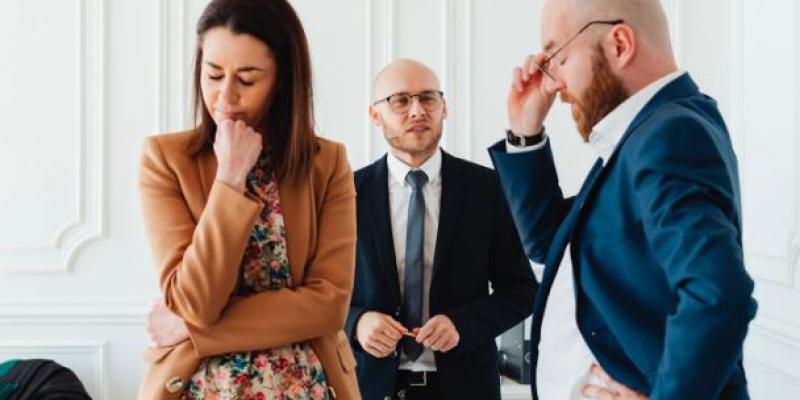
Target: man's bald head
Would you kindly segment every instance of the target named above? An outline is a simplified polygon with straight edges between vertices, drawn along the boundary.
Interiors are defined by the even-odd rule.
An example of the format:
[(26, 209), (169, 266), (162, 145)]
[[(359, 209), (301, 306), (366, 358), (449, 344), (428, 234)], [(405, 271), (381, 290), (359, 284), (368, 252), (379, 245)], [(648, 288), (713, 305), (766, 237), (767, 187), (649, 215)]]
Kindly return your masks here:
[(549, 23), (559, 23), (568, 24), (572, 32), (576, 32), (588, 22), (598, 20), (613, 20), (622, 19), (635, 33), (640, 46), (662, 56), (672, 58), (672, 51), (667, 18), (660, 0), (546, 0), (543, 9), (543, 26)]
[(440, 90), (440, 83), (438, 78), (433, 70), (421, 62), (411, 59), (400, 59), (392, 62), (383, 68), (376, 76), (373, 83), (373, 101), (376, 101), (398, 92), (404, 92), (413, 93), (426, 90)]
[[(431, 68), (417, 61), (410, 59), (400, 59), (390, 63), (379, 72), (373, 83), (373, 103), (369, 108), (370, 119), (375, 126), (381, 127), (391, 151), (398, 159), (413, 167), (418, 167), (436, 152), (443, 132), (443, 122), (447, 115), (447, 105), (443, 98), (431, 95), (430, 91), (441, 91), (440, 82)], [(401, 93), (412, 95), (411, 100), (398, 107), (394, 107), (384, 100), (393, 95)]]

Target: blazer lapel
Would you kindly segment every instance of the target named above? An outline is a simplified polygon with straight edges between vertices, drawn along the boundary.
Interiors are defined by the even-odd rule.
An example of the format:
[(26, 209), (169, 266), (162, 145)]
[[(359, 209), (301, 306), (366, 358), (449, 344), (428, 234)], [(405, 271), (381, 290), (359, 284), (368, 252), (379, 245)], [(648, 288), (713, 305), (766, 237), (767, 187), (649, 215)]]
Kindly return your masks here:
[(215, 154), (210, 151), (200, 156), (195, 159), (198, 169), (200, 178), (200, 182), (203, 194), (203, 203), (206, 203), (212, 186), (214, 182), (217, 168), (217, 162)]
[(541, 333), (539, 328), (542, 320), (547, 299), (559, 267), (564, 256), (564, 251), (572, 235), (574, 228), (583, 206), (584, 202), (594, 186), (603, 168), (603, 164), (602, 159), (598, 159), (589, 174), (564, 220), (555, 233), (545, 264), (545, 268), (542, 280), (537, 293), (533, 309), (534, 325), (531, 331), (531, 346), (537, 344)]
[(435, 247), (433, 267), (433, 276), (432, 281), (435, 281), (436, 275), (442, 264), (444, 255), (449, 248), (456, 229), (456, 224), (463, 205), (462, 197), (465, 190), (466, 182), (463, 170), (458, 168), (454, 165), (457, 160), (442, 150), (442, 164), (441, 171), (442, 187), (437, 238)]
[(311, 241), (316, 237), (316, 224), (312, 217), (317, 215), (311, 187), (310, 170), (309, 175), (304, 179), (293, 181), (286, 180), (279, 182), (279, 189), (280, 205), (286, 233), (287, 251), (293, 287), (302, 284), (304, 277), (304, 270)]
[(380, 267), (390, 290), (399, 305), (401, 301), (398, 273), (391, 226), (390, 207), (388, 189), (388, 168), (385, 156), (373, 164), (370, 180), (363, 188), (366, 204), (369, 204), (369, 223), (372, 232)]

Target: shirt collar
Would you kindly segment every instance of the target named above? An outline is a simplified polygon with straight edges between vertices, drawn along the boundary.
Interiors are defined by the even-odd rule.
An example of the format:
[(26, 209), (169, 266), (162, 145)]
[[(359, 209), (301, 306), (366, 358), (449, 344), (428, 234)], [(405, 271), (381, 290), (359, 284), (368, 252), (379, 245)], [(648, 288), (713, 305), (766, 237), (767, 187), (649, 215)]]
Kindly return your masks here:
[(595, 125), (589, 137), (589, 144), (605, 164), (612, 154), (628, 128), (638, 114), (653, 97), (662, 89), (685, 72), (680, 70), (671, 73), (651, 83), (647, 86), (628, 98), (613, 110)]
[[(441, 149), (439, 149), (418, 168), (413, 168), (421, 170), (427, 175), (429, 183), (436, 180), (440, 177), (442, 161), (442, 154)], [(388, 154), (387, 159), (388, 168), (391, 175), (393, 177), (399, 182), (405, 184), (405, 177), (412, 168), (408, 165), (399, 159), (390, 151)]]

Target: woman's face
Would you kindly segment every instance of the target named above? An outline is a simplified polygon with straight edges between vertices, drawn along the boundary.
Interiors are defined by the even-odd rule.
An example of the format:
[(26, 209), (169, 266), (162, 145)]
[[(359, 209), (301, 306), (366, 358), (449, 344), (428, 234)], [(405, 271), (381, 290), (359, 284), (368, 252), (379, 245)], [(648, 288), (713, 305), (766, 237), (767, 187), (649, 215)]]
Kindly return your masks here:
[(266, 44), (251, 35), (234, 33), (226, 27), (218, 27), (207, 30), (203, 36), (202, 47), (201, 87), (204, 104), (217, 125), (225, 119), (242, 120), (249, 126), (256, 127), (263, 117), (271, 100), (276, 80), (277, 66), (271, 51)]

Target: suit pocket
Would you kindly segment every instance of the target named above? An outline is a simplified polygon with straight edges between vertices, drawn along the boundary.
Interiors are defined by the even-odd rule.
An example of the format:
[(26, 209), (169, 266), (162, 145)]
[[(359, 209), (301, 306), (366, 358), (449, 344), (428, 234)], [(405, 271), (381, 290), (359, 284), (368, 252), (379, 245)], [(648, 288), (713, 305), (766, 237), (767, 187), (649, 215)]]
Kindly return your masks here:
[(340, 363), (344, 371), (348, 373), (355, 370), (356, 365), (356, 361), (353, 354), (352, 350), (346, 338), (338, 342), (336, 346), (337, 355)]

